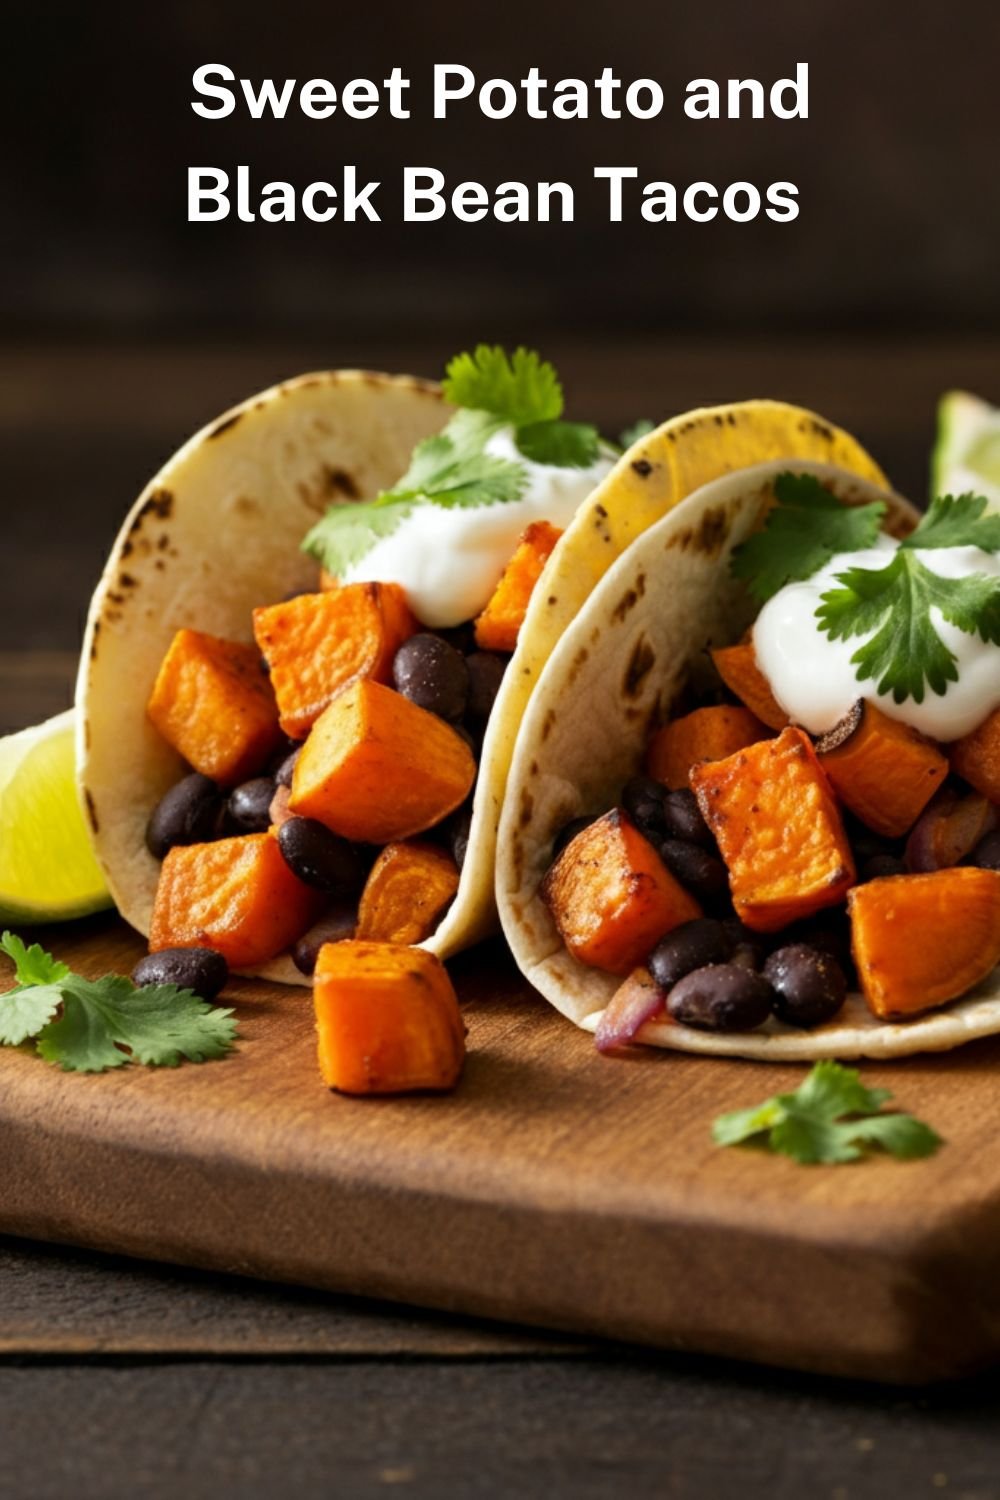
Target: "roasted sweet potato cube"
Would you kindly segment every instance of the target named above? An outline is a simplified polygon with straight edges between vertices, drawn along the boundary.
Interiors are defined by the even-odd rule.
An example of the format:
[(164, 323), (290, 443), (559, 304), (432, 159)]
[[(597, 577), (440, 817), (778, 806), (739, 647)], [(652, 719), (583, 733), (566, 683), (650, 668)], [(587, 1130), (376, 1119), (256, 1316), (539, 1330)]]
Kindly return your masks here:
[(977, 729), (954, 743), (951, 748), (951, 764), (956, 773), (992, 802), (1000, 804), (1000, 707), (991, 713)]
[(257, 772), (282, 741), (274, 696), (255, 647), (222, 639), (197, 631), (183, 628), (177, 632), (162, 662), (147, 707), (148, 716), (161, 734), (195, 770), (225, 785), (233, 785)]
[(328, 588), (321, 592), (303, 595), (254, 611), (254, 630), (257, 643), (268, 662), (283, 731), (295, 739), (303, 739), (317, 718), (339, 691), (361, 676), (388, 683), (396, 649), (419, 628), (400, 585), (390, 583), (366, 582)]
[(453, 986), (442, 963), (425, 950), (386, 943), (350, 940), (322, 946), (315, 969), (314, 996), (320, 1070), (327, 1087), (345, 1093), (362, 1095), (450, 1089), (458, 1082), (465, 1054), (465, 1030)]
[(173, 847), (163, 861), (157, 889), (149, 940), (151, 952), (170, 947), (210, 947), (222, 953), (232, 968), (253, 967), (269, 960), (292, 945), (314, 921), (324, 905), (324, 896), (297, 879), (285, 862), (272, 832), (219, 840), (212, 843)]
[(975, 867), (961, 866), (929, 873), (880, 878), (855, 887), (848, 897), (854, 958), (865, 999), (875, 1015), (884, 1020), (905, 1018), (958, 998), (985, 978), (1000, 962), (1000, 873)]
[(948, 761), (937, 747), (904, 722), (892, 718), (869, 701), (859, 700), (842, 722), (816, 743), (817, 755), (839, 799), (870, 829), (889, 838), (902, 837), (913, 825), (948, 771)]
[(673, 789), (688, 788), (691, 768), (700, 762), (720, 760), (769, 735), (768, 730), (746, 707), (719, 705), (700, 708), (670, 722), (654, 733), (647, 747), (646, 762), (648, 774)]
[(524, 531), (487, 606), (475, 622), (476, 642), (482, 649), (501, 652), (513, 652), (517, 644), (519, 632), (527, 611), (533, 591), (548, 559), (562, 534), (561, 530), (546, 522), (534, 522)]
[(582, 963), (623, 977), (643, 963), (660, 938), (673, 928), (702, 914), (698, 903), (667, 869), (655, 850), (620, 809), (614, 809), (587, 827), (566, 846), (546, 875), (540, 892), (570, 953)]
[(476, 776), (476, 762), (467, 744), (447, 723), (389, 688), (363, 677), (342, 692), (319, 717), (297, 757), (289, 804), (292, 813), (316, 819), (346, 838), (380, 845), (410, 837), (438, 823), (465, 800)]
[(789, 722), (788, 716), (774, 697), (770, 685), (758, 666), (752, 642), (748, 640), (732, 646), (712, 650), (711, 657), (724, 683), (758, 720), (775, 731), (782, 730)]
[(747, 926), (760, 931), (776, 931), (791, 922), (842, 901), (855, 880), (854, 862), (837, 804), (806, 733), (789, 726), (778, 737), (756, 743), (721, 761), (701, 764), (691, 771), (691, 784), (728, 869), (735, 909)]
[(372, 867), (361, 898), (357, 932), (358, 939), (404, 945), (421, 943), (433, 933), (440, 918), (456, 894), (460, 878), (457, 864), (446, 851), (430, 843), (417, 841), (393, 843), (384, 848)]

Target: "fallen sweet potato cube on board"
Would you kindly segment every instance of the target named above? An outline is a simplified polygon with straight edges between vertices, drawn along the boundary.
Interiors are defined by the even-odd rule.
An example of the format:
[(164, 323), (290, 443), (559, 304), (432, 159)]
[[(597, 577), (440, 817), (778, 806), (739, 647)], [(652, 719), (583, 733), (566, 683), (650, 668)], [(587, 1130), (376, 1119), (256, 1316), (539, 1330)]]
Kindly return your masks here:
[(540, 890), (569, 953), (581, 963), (624, 977), (642, 963), (661, 937), (678, 925), (703, 915), (697, 900), (668, 871), (656, 851), (620, 809), (614, 809), (587, 827), (566, 846), (546, 875)]
[(299, 880), (287, 866), (272, 832), (219, 840), (205, 844), (173, 847), (164, 859), (158, 884), (149, 938), (150, 951), (173, 947), (208, 947), (222, 952), (231, 968), (253, 967), (274, 957), (295, 943), (321, 912), (326, 898)]
[(954, 771), (991, 802), (1000, 803), (1000, 707), (992, 712), (976, 730), (954, 743), (951, 748), (951, 763)]
[(909, 831), (948, 772), (948, 762), (939, 749), (910, 726), (887, 715), (873, 703), (860, 699), (844, 720), (815, 744), (818, 757), (838, 797), (869, 829), (890, 838), (900, 837)]
[(769, 735), (769, 729), (746, 708), (732, 705), (718, 705), (697, 709), (670, 722), (654, 733), (647, 746), (646, 767), (649, 775), (674, 790), (688, 787), (690, 771), (697, 763), (722, 759)]
[(233, 785), (255, 774), (282, 741), (274, 695), (254, 646), (229, 641), (201, 632), (183, 628), (176, 633), (161, 665), (147, 707), (148, 716), (161, 735), (197, 771), (224, 785)]
[(476, 762), (468, 745), (446, 722), (389, 688), (363, 677), (339, 694), (318, 719), (297, 757), (288, 807), (295, 814), (316, 819), (345, 838), (381, 845), (411, 837), (438, 823), (466, 799), (476, 776)]
[(303, 595), (254, 611), (254, 635), (270, 669), (271, 684), (277, 699), (282, 730), (291, 737), (301, 740), (336, 694), (360, 676), (388, 683), (396, 650), (419, 628), (400, 585), (365, 581)]
[(524, 531), (489, 602), (475, 622), (476, 640), (481, 649), (513, 653), (535, 587), (547, 561), (562, 534), (561, 530), (546, 522), (534, 522)]
[(712, 660), (724, 683), (758, 720), (773, 730), (779, 731), (789, 723), (789, 717), (777, 701), (766, 678), (758, 666), (752, 642), (750, 640), (728, 647), (711, 650)]
[(381, 852), (371, 870), (360, 901), (357, 934), (358, 939), (406, 945), (420, 943), (431, 935), (457, 891), (460, 877), (456, 863), (444, 849), (426, 842), (400, 842), (390, 844)]
[(326, 1086), (341, 1092), (362, 1095), (450, 1089), (458, 1082), (465, 1055), (465, 1029), (452, 983), (441, 961), (425, 950), (384, 943), (348, 940), (322, 946), (316, 965), (313, 990), (320, 1071)]
[(854, 957), (864, 997), (873, 1013), (882, 1020), (905, 1018), (958, 998), (989, 975), (1000, 961), (1000, 873), (964, 865), (930, 873), (884, 877), (857, 886), (848, 897)]
[(840, 903), (856, 879), (852, 853), (832, 791), (805, 732), (790, 726), (777, 737), (750, 746), (723, 761), (701, 764), (691, 772), (691, 784), (728, 869), (733, 900), (738, 915), (751, 929), (773, 932), (826, 906)]

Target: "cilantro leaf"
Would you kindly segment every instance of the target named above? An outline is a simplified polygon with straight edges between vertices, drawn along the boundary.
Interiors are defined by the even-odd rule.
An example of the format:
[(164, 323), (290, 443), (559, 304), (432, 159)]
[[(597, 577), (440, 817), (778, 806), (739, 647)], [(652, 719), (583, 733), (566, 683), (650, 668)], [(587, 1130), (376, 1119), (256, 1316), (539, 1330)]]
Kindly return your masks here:
[(36, 943), (27, 948), (21, 938), (6, 929), (0, 937), (0, 949), (14, 962), (16, 979), (19, 985), (43, 985), (58, 981), (70, 973), (68, 966), (56, 960)]
[(937, 632), (929, 611), (935, 607), (962, 632), (979, 635), (986, 643), (1000, 644), (1000, 579), (979, 573), (956, 579), (939, 577), (921, 562), (913, 550), (900, 546), (887, 566), (880, 569), (851, 568), (836, 577), (841, 587), (824, 592), (816, 616), (821, 630), (834, 640), (866, 635), (870, 638), (851, 656), (859, 681), (873, 680), (880, 695), (890, 694), (898, 704), (910, 696), (919, 704), (925, 697), (925, 682), (940, 696), (958, 676), (956, 658)]
[(975, 546), (986, 552), (1000, 551), (1000, 513), (986, 514), (988, 503), (987, 498), (968, 493), (955, 498), (949, 495), (935, 498), (916, 528), (900, 545), (907, 549), (934, 549), (959, 546)]
[(864, 1087), (857, 1071), (827, 1060), (818, 1062), (796, 1091), (771, 1097), (758, 1106), (721, 1115), (713, 1124), (713, 1139), (721, 1146), (747, 1145), (785, 1155), (802, 1164), (854, 1162), (864, 1156), (866, 1147), (877, 1147), (900, 1159), (914, 1159), (932, 1154), (943, 1142), (928, 1125), (903, 1112), (883, 1113), (881, 1107), (891, 1099), (889, 1091)]
[(642, 438), (655, 430), (656, 424), (648, 418), (640, 418), (625, 428), (619, 435), (618, 443), (622, 450), (627, 449)]
[(323, 567), (336, 577), (353, 564), (361, 560), (381, 537), (392, 534), (413, 508), (413, 501), (403, 500), (392, 504), (380, 504), (376, 501), (358, 504), (348, 503), (332, 506), (307, 534), (302, 543), (302, 549), (319, 560)]
[(516, 437), (518, 449), (527, 458), (535, 463), (566, 467), (588, 467), (597, 461), (600, 453), (600, 440), (597, 428), (589, 424), (553, 420), (525, 425), (517, 428)]
[(473, 354), (463, 353), (455, 356), (447, 366), (443, 387), (446, 398), (456, 406), (473, 408), (489, 412), (518, 427), (559, 418), (564, 410), (562, 388), (553, 366), (533, 352), (519, 346), (510, 358), (501, 347), (479, 344)]
[(168, 985), (139, 988), (123, 977), (111, 975), (95, 981), (80, 977), (35, 944), (29, 949), (13, 934), (4, 933), (0, 946), (15, 962), (18, 976), (36, 976), (0, 997), (0, 1043), (14, 1045), (34, 1037), (39, 1055), (67, 1071), (96, 1072), (134, 1062), (150, 1065), (177, 1066), (183, 1057), (195, 1063), (222, 1056), (232, 1048), (236, 1032), (231, 1009), (214, 1008), (191, 991)]
[(813, 575), (837, 553), (859, 550), (872, 546), (878, 535), (886, 504), (880, 501), (849, 507), (843, 504), (812, 474), (797, 475), (789, 472), (778, 476), (774, 485), (776, 504), (769, 512), (763, 528), (734, 550), (730, 571), (744, 581), (757, 599), (764, 603), (790, 582), (803, 580)]

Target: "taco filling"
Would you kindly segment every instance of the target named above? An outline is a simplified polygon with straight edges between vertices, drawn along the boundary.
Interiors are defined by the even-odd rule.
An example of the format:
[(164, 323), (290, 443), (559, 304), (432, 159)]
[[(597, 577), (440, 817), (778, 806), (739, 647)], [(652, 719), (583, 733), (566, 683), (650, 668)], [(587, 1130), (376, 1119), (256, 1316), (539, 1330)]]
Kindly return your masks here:
[[(511, 857), (500, 874), (501, 910), (513, 949), (528, 977), (610, 1051), (632, 1040), (747, 1056), (823, 1056), (947, 1046), (1000, 1025), (993, 993), (1000, 950), (1000, 518), (974, 495), (936, 500), (923, 519), (893, 497), (831, 470), (760, 468), (697, 494), (642, 538), (592, 598), (587, 614), (564, 639), (536, 696), (511, 784), (512, 801), (532, 811), (529, 834), (507, 822)], [(575, 675), (597, 725), (620, 713), (616, 748), (588, 745), (595, 763), (573, 774), (558, 721), (570, 670), (585, 636), (602, 662)], [(689, 538), (714, 515), (719, 549), (715, 561), (693, 560)], [(622, 630), (614, 613), (641, 577), (643, 597)], [(629, 702), (629, 667), (646, 673), (645, 692)], [(701, 572), (683, 601), (685, 567)], [(953, 1022), (943, 1008), (972, 995)]]
[[(303, 546), (316, 565), (315, 583), (276, 600), (261, 597), (251, 612), (252, 640), (223, 638), (198, 628), (196, 617), (173, 633), (145, 707), (149, 722), (183, 762), (183, 773), (149, 810), (146, 847), (161, 864), (148, 932), (151, 952), (198, 947), (218, 952), (232, 970), (252, 970), (289, 953), (301, 976), (312, 977), (322, 945), (343, 940), (416, 946), (432, 937), (458, 893), (470, 838), (474, 792), (493, 713), (536, 583), (578, 506), (613, 466), (617, 453), (591, 426), (560, 421), (561, 397), (547, 366), (521, 352), (492, 366), (493, 388), (507, 384), (499, 410), (462, 405), (440, 433), (418, 442), (405, 475), (371, 501), (333, 505), (308, 533)], [(530, 390), (517, 394), (517, 383), (544, 385), (542, 406)], [(471, 401), (488, 396), (473, 385)]]

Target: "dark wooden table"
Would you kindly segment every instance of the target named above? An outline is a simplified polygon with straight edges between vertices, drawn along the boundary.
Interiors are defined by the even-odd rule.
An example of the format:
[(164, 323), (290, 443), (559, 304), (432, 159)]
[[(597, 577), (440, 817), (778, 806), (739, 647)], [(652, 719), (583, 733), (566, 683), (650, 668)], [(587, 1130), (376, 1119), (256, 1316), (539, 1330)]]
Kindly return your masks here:
[[(0, 1242), (0, 1497), (281, 1495), (323, 1493), (362, 1497), (398, 1487), (415, 1496), (646, 1496), (845, 1500), (941, 1495), (981, 1500), (1000, 1495), (1000, 1377), (914, 1393), (593, 1344), (23, 1242)], [(0, 729), (16, 728), (68, 705), (79, 621), (93, 574), (119, 515), (148, 474), (190, 428), (259, 385), (309, 366), (355, 362), (432, 372), (445, 352), (368, 346), (343, 350), (0, 350), (0, 443), (4, 472), (2, 587), (0, 591)], [(1000, 350), (990, 346), (706, 348), (690, 344), (621, 349), (556, 348), (579, 410), (615, 424), (727, 396), (770, 393), (804, 401), (861, 432), (901, 487), (920, 495), (936, 391), (961, 382), (1000, 399)]]

